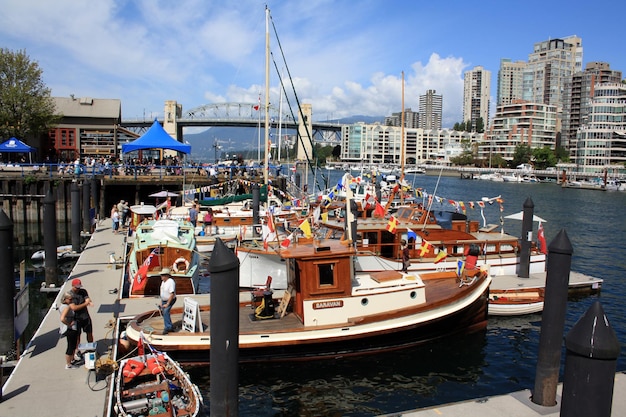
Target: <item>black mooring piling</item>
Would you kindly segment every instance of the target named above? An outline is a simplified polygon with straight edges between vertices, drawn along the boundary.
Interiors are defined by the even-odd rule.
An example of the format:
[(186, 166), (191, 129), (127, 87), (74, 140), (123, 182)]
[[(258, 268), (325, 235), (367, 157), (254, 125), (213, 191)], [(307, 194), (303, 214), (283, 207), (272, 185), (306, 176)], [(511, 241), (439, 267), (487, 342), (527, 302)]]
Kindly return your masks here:
[(609, 322), (599, 301), (595, 301), (565, 337), (566, 355), (561, 410), (560, 417), (611, 417), (612, 401), (617, 359), (620, 354), (620, 344), (614, 331)]
[(563, 228), (550, 244), (547, 265), (544, 306), (542, 317), (537, 367), (532, 402), (544, 406), (556, 406), (556, 394), (559, 372), (568, 293), (569, 279), (573, 249), (566, 232)]
[(522, 278), (529, 278), (530, 260), (530, 252), (532, 240), (532, 234), (534, 210), (534, 204), (531, 198), (529, 196), (524, 203), (523, 206), (522, 232), (521, 237), (520, 260), (518, 276)]
[(239, 351), (238, 339), (239, 329), (239, 258), (218, 238), (215, 244), (209, 263), (209, 270), (211, 274), (211, 287), (210, 300), (211, 306), (210, 325), (211, 337), (210, 360), (210, 415), (215, 416), (236, 417), (238, 413), (238, 373)]

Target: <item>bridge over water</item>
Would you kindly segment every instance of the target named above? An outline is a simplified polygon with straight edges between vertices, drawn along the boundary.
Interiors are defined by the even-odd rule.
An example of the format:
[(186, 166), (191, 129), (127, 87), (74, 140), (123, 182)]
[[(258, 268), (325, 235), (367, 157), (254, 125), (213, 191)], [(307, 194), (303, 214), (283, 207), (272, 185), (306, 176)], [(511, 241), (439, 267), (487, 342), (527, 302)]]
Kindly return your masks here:
[[(265, 106), (261, 103), (245, 103), (230, 102), (226, 103), (219, 103), (207, 104), (185, 111), (174, 119), (178, 140), (182, 140), (182, 130), (186, 127), (255, 127), (264, 126), (265, 120)], [(270, 128), (277, 129), (281, 124), (283, 129), (298, 130), (300, 114), (284, 111), (280, 116), (278, 107), (269, 105)], [(311, 135), (314, 140), (338, 140), (340, 135), (342, 125), (336, 122), (322, 122), (312, 121), (311, 125), (312, 129)], [(153, 123), (155, 119), (123, 119), (121, 125), (122, 127), (139, 134), (145, 132)], [(157, 118), (160, 123), (165, 125), (167, 117)], [(166, 101), (166, 110), (165, 114), (169, 116)]]

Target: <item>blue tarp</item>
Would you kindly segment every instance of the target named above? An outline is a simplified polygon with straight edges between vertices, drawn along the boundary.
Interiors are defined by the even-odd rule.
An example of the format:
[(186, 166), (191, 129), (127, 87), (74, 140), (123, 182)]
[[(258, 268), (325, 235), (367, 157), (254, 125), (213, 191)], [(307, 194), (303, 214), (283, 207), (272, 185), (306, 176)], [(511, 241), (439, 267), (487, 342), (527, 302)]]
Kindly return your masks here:
[(146, 133), (134, 141), (126, 144), (122, 144), (122, 153), (126, 153), (144, 149), (169, 149), (188, 154), (191, 152), (191, 145), (181, 143), (171, 137), (163, 128), (159, 122), (155, 120), (153, 124)]
[(0, 153), (5, 152), (27, 153), (34, 152), (36, 149), (26, 144), (19, 140), (13, 137), (0, 144)]

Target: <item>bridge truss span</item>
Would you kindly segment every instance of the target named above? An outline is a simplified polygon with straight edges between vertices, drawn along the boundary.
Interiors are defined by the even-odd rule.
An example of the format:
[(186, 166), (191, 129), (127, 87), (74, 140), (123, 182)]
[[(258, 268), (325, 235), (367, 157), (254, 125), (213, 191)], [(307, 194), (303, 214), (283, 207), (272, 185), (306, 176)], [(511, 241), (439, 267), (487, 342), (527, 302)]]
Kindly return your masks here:
[[(229, 120), (264, 121), (265, 113), (265, 106), (261, 103), (242, 103), (230, 102), (228, 103), (219, 103), (207, 104), (194, 108), (183, 113), (183, 117), (179, 119), (180, 122), (196, 120), (213, 120), (220, 119)], [(284, 112), (281, 118), (277, 107), (269, 105), (269, 115), (273, 122), (277, 122), (281, 121), (286, 124), (298, 124), (292, 115)]]

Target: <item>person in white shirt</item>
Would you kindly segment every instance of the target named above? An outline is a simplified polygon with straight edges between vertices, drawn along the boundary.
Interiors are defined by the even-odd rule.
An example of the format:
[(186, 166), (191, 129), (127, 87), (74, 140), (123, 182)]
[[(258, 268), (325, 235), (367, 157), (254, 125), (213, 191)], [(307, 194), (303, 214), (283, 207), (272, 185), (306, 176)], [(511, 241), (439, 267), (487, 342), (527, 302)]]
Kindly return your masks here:
[(163, 268), (160, 274), (162, 281), (160, 287), (160, 293), (161, 303), (160, 307), (164, 321), (164, 326), (163, 335), (173, 330), (173, 327), (170, 314), (170, 310), (176, 301), (176, 287), (174, 279), (171, 276), (171, 272), (169, 268)]

